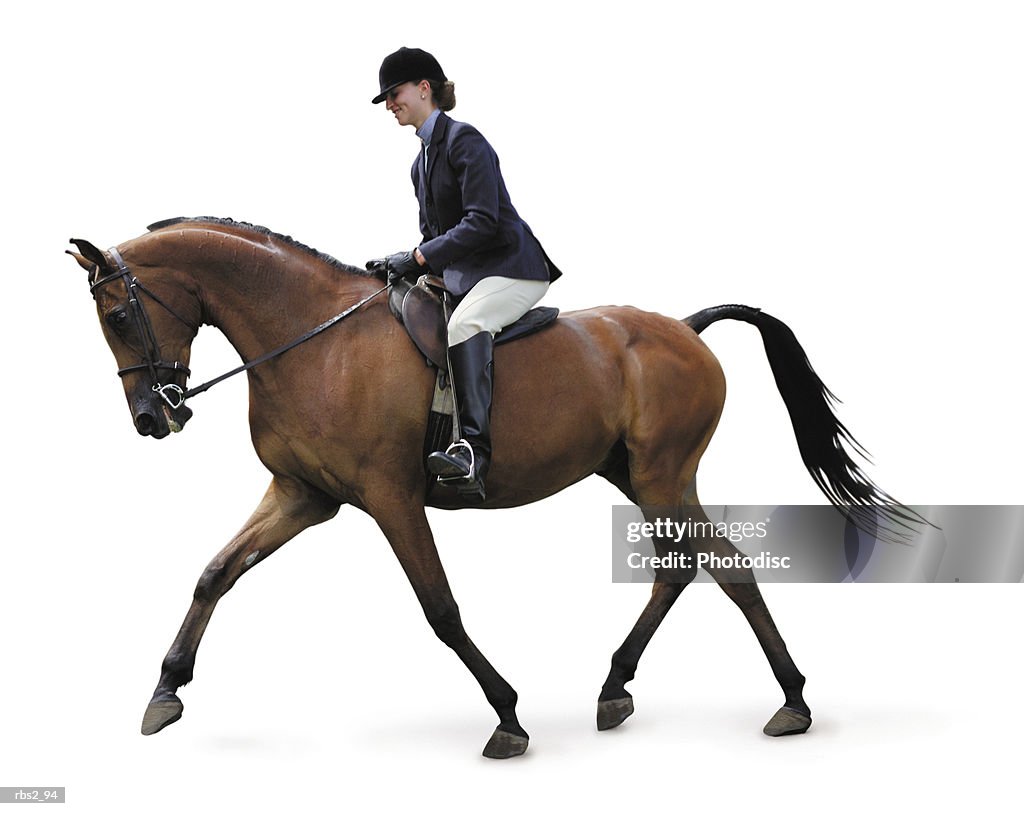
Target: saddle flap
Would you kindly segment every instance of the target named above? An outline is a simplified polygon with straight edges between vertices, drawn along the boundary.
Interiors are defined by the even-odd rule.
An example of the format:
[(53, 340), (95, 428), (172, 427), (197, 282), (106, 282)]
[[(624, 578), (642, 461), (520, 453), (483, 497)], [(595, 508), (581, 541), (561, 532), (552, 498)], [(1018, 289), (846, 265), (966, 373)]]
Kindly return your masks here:
[(424, 286), (417, 285), (410, 288), (402, 301), (402, 320), (413, 342), (424, 356), (441, 370), (447, 370), (446, 356), (447, 342), (446, 325), (443, 306), (440, 298)]

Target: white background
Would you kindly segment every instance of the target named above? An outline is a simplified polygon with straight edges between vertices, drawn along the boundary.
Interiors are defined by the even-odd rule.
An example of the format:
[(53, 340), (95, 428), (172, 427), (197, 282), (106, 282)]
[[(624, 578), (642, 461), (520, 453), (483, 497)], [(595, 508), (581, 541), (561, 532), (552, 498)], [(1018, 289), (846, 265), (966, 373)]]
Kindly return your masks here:
[[(330, 11), (323, 3), (53, 3), (8, 9), (3, 33), (3, 440), (5, 525), (1, 567), (0, 785), (66, 785), (73, 813), (259, 811), (292, 805), (316, 812), (527, 812), (531, 809), (810, 812), (936, 806), (1004, 809), (1017, 803), (1021, 726), (1020, 586), (769, 586), (764, 593), (804, 675), (816, 723), (805, 737), (770, 741), (759, 730), (783, 699), (744, 619), (715, 586), (692, 586), (652, 643), (633, 685), (638, 713), (617, 732), (596, 733), (593, 708), (611, 656), (644, 604), (647, 588), (609, 583), (612, 488), (593, 478), (540, 505), (499, 513), (432, 514), (435, 534), (470, 635), (520, 693), (520, 716), (533, 741), (524, 759), (495, 764), (478, 756), (496, 720), (468, 672), (433, 636), (382, 535), (355, 510), (307, 533), (239, 583), (219, 606), (202, 647), (182, 721), (151, 739), (138, 735), (142, 713), (202, 568), (253, 509), (268, 481), (248, 442), (245, 383), (236, 379), (195, 400), (188, 431), (159, 443), (136, 436), (79, 267), (61, 252), (72, 235), (105, 247), (138, 236), (149, 222), (178, 215), (225, 215), (269, 226), (352, 263), (415, 245), (417, 219), (407, 170), (417, 144), (372, 98), (381, 57), (403, 44), (431, 49), (457, 86), (456, 117), (477, 124), (498, 151), (514, 203), (565, 273), (546, 301), (566, 309), (621, 302), (679, 317), (720, 302), (759, 305), (792, 326), (824, 380), (844, 401), (840, 416), (876, 458), (870, 472), (885, 489), (910, 503), (1020, 503), (1019, 275), (1022, 270), (1024, 29), (1014, 2), (888, 2), (546, 3), (366, 3)], [(818, 503), (754, 330), (732, 322), (705, 332), (729, 379), (729, 403), (700, 475), (706, 503)], [(238, 362), (222, 336), (206, 329), (193, 347), (196, 383)]]

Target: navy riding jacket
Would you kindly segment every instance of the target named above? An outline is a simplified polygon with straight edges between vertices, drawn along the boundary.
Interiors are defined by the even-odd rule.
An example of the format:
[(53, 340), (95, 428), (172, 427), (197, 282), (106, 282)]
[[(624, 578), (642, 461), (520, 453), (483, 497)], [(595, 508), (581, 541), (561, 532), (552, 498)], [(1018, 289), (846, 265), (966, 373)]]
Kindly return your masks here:
[(473, 126), (451, 119), (442, 112), (436, 120), (428, 149), (427, 172), (423, 179), (421, 156), (417, 156), (412, 167), (412, 180), (419, 204), (420, 226), (424, 241), (419, 248), (432, 271), (442, 274), (446, 287), (456, 296), (463, 295), (482, 279), (491, 276), (553, 281), (561, 275), (510, 201), (495, 151)]

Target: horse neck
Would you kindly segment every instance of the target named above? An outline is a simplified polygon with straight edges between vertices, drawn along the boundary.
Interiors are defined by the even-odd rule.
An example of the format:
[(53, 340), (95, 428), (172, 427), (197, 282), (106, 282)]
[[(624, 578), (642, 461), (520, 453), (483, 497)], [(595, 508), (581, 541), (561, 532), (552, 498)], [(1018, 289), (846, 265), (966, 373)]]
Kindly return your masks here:
[(376, 282), (335, 267), (303, 250), (261, 234), (251, 235), (208, 228), (170, 230), (160, 241), (162, 251), (175, 267), (185, 270), (192, 279), (201, 304), (203, 322), (220, 329), (243, 358), (250, 359), (301, 334), (372, 291)]

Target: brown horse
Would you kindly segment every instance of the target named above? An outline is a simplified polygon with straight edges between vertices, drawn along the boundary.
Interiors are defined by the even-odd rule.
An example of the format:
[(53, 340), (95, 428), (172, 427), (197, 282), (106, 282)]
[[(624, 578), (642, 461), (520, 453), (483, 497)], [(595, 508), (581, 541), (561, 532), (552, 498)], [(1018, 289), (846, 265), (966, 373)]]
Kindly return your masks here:
[[(369, 513), (388, 539), (436, 635), (460, 657), (479, 683), (500, 720), (483, 753), (496, 759), (522, 754), (529, 741), (516, 716), (517, 695), (468, 637), (438, 556), (424, 507), (463, 507), (457, 491), (431, 484), (421, 454), (434, 376), (386, 306), (379, 279), (263, 228), (224, 219), (177, 219), (152, 226), (147, 234), (105, 252), (77, 238), (77, 262), (87, 270), (103, 332), (116, 358), (137, 433), (159, 439), (182, 427), (192, 413), (183, 401), (191, 343), (202, 323), (219, 327), (244, 360), (254, 360), (342, 310), (358, 305), (340, 326), (249, 370), (251, 435), (256, 452), (274, 478), (249, 521), (204, 570), (183, 624), (163, 663), (160, 679), (144, 717), (141, 732), (151, 735), (180, 718), (183, 706), (175, 691), (192, 679), (197, 649), (217, 602), (243, 574), (303, 530), (333, 517), (344, 503)], [(861, 511), (900, 521), (904, 509), (871, 483), (850, 459), (843, 442), (855, 443), (831, 411), (829, 396), (787, 326), (749, 306), (722, 306), (679, 321), (627, 307), (604, 307), (562, 315), (552, 327), (497, 349), (492, 433), (494, 455), (484, 508), (513, 507), (545, 498), (595, 473), (609, 480), (633, 502), (680, 520), (706, 520), (695, 490), (696, 470), (724, 408), (725, 380), (718, 361), (696, 334), (717, 319), (749, 321), (761, 331), (772, 370), (791, 416), (804, 462), (827, 497), (856, 522)], [(805, 680), (791, 658), (748, 569), (711, 569), (711, 574), (748, 619), (785, 694), (785, 703), (763, 729), (772, 736), (805, 732), (812, 721), (802, 693)], [(632, 679), (642, 653), (667, 612), (695, 574), (695, 569), (660, 570), (649, 603), (617, 652), (598, 700), (598, 729), (614, 728), (634, 711), (625, 684)], [(659, 551), (737, 553), (727, 539), (711, 535), (678, 543), (655, 541)]]

